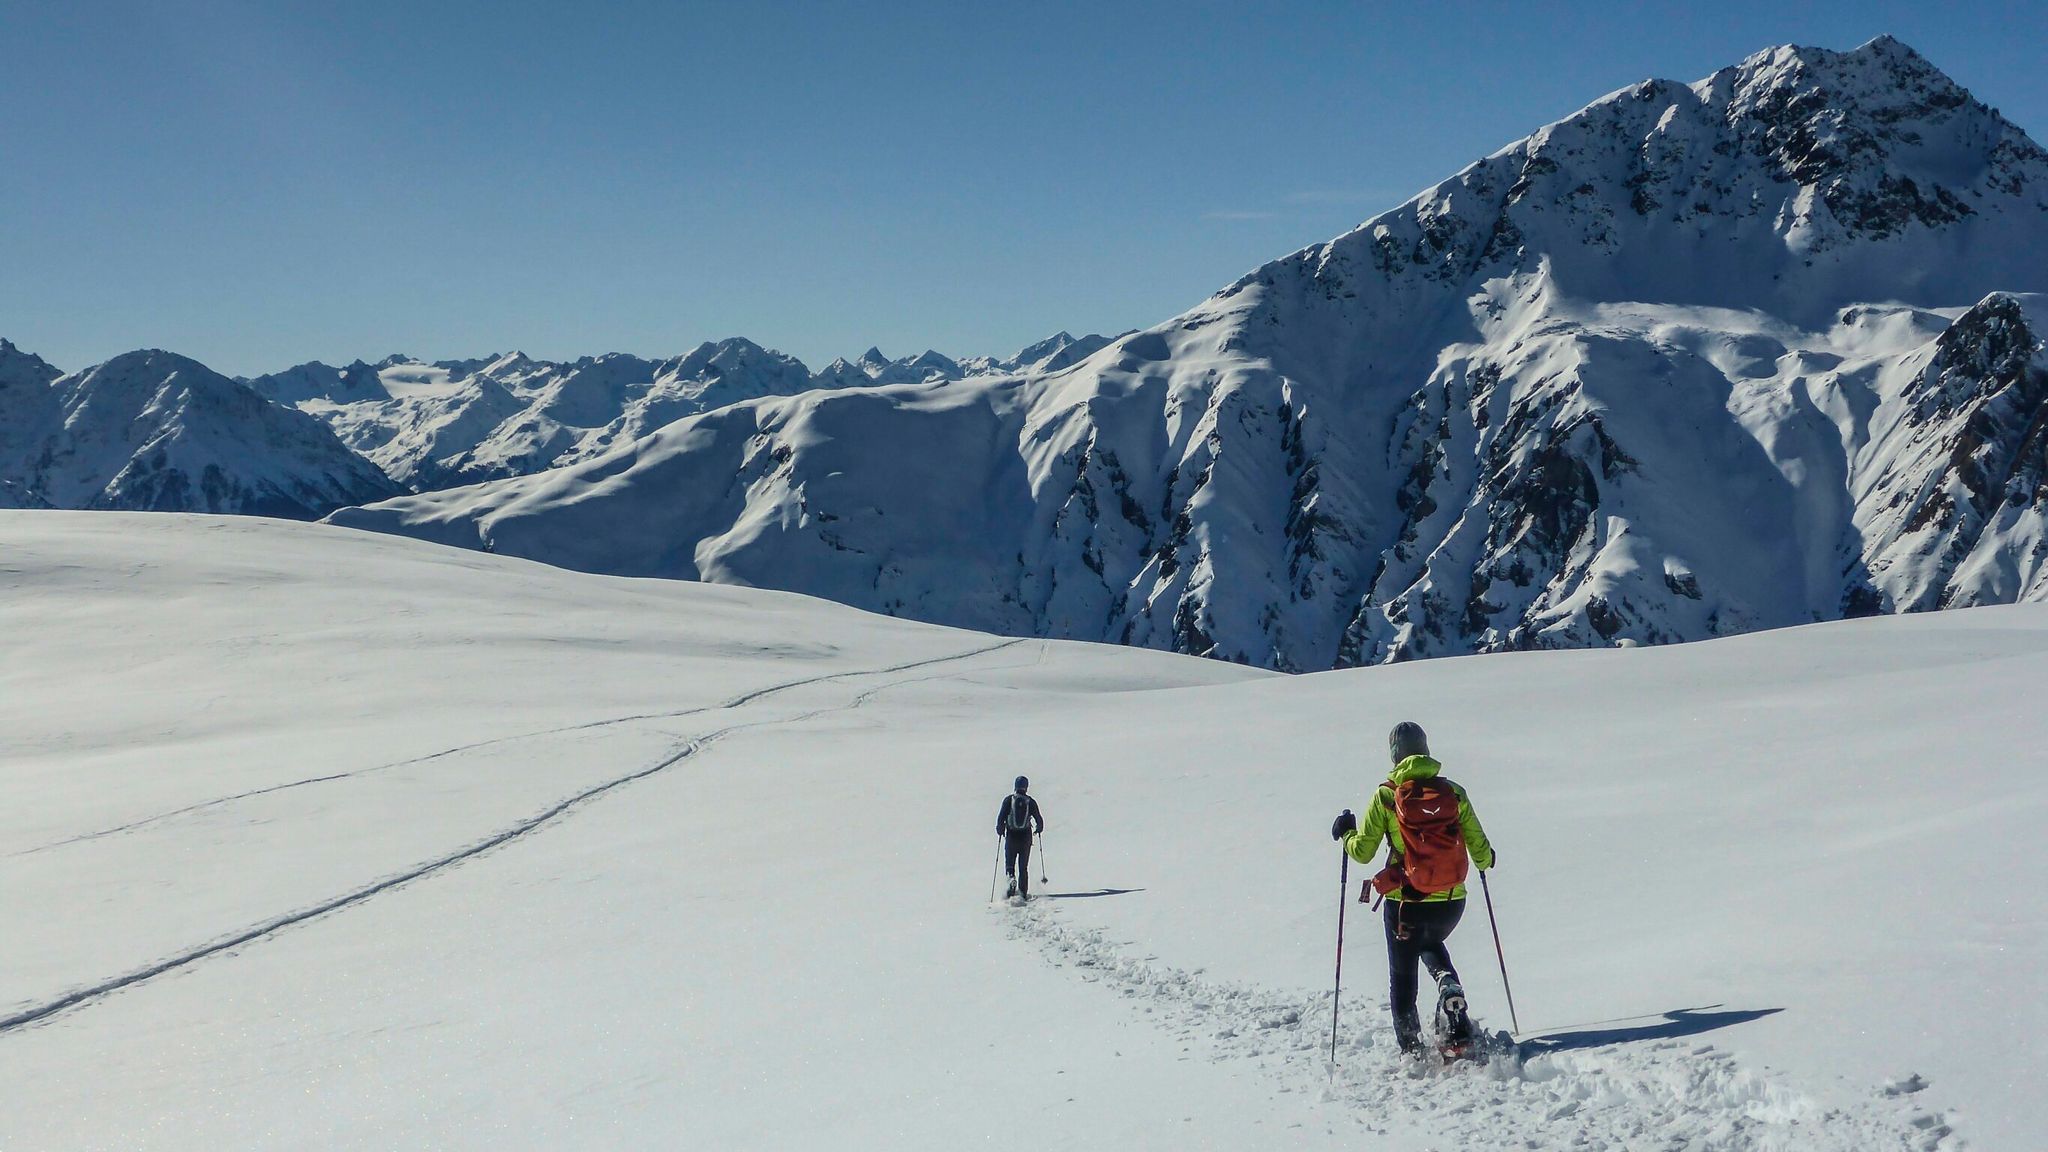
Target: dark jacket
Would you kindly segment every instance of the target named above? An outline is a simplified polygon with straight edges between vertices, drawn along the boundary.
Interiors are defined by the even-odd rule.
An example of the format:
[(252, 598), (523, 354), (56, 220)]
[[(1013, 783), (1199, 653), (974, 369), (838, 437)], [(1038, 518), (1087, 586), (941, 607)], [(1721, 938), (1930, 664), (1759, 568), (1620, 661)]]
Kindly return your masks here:
[[(1005, 798), (999, 810), (996, 822), (996, 831), (1002, 835), (1030, 839), (1034, 833), (1033, 824), (1037, 833), (1042, 833), (1044, 829), (1044, 820), (1035, 799), (1023, 794), (1013, 793)], [(1011, 825), (1012, 806), (1020, 801), (1026, 806), (1023, 818), (1026, 827), (1014, 830)]]

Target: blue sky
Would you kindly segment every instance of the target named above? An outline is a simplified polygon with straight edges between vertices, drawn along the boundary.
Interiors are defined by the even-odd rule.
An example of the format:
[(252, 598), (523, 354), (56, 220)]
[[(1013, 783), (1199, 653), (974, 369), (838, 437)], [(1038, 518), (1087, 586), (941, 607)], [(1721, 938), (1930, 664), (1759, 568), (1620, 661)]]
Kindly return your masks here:
[(1272, 3), (520, 3), (0, 3), (0, 333), (68, 370), (141, 345), (172, 348), (234, 374), (401, 351), (433, 359), (515, 348), (549, 358), (617, 350), (659, 355), (737, 333), (822, 364), (877, 343), (890, 354), (1007, 352), (1058, 329), (1110, 331), (1164, 320), (1267, 259), (1337, 234), (1532, 129), (1644, 76), (1693, 80), (1771, 43), (1850, 47), (1884, 31), (1900, 36), (2036, 136), (2048, 139), (2048, 5), (1718, 3), (1713, 5)]

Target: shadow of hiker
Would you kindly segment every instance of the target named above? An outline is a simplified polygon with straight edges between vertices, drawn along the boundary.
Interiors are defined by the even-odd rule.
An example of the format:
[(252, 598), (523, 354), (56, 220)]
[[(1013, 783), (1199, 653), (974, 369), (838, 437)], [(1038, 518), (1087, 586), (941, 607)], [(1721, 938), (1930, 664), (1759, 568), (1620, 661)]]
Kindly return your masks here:
[(1624, 1043), (1685, 1037), (1751, 1021), (1783, 1011), (1779, 1008), (1748, 1010), (1712, 1011), (1718, 1004), (1703, 1008), (1674, 1010), (1663, 1014), (1656, 1022), (1626, 1027), (1598, 1028), (1535, 1037), (1520, 1043), (1519, 1052), (1524, 1058), (1556, 1052), (1586, 1049)]
[(1082, 892), (1065, 892), (1044, 894), (1041, 898), (1048, 899), (1092, 898), (1126, 894), (1145, 891), (1142, 889), (1122, 889), (1104, 888), (1098, 890)]

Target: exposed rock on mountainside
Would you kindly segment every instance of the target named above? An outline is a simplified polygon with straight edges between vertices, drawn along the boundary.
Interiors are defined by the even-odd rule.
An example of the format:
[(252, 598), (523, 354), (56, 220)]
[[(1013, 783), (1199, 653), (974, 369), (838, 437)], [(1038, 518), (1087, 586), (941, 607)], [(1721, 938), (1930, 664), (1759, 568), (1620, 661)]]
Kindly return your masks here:
[(1686, 640), (1850, 614), (2044, 597), (2042, 299), (2048, 267), (2048, 153), (1905, 46), (1886, 37), (1850, 52), (1778, 47), (1691, 85), (1652, 80), (1600, 99), (1339, 238), (1266, 265), (1174, 321), (1122, 337), (1069, 366), (1043, 362), (1009, 375), (752, 401), (673, 425), (601, 461), (481, 487), (345, 511), (333, 519), (586, 568), (790, 588), (888, 612), (998, 631), (1117, 641), (1298, 670), (1474, 651)]

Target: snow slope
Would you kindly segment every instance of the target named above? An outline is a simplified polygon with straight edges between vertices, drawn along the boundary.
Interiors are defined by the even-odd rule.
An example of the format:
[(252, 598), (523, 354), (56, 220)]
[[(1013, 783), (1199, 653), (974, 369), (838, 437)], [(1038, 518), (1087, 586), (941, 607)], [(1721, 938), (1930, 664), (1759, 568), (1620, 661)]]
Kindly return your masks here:
[[(2034, 687), (2048, 671), (2048, 610), (2036, 605), (1835, 623), (1673, 648), (1515, 654), (1284, 678), (1159, 653), (949, 632), (773, 592), (592, 576), (394, 538), (253, 519), (0, 512), (0, 717), (9, 805), (0, 811), (0, 1148), (418, 1147), (1249, 1148), (1955, 1149), (2039, 1147), (2048, 1136), (2029, 1094), (2048, 1069), (2048, 919), (2036, 833), (2048, 792), (2030, 759), (2048, 733)], [(1399, 717), (1420, 719), (1501, 849), (1492, 884), (1525, 1030), (1522, 1056), (1476, 1074), (1404, 1073), (1389, 1054), (1377, 933), (1353, 911), (1338, 1074), (1325, 1067), (1337, 858), (1326, 825), (1380, 778), (1383, 731)], [(984, 905), (994, 806), (1014, 773), (1028, 772), (1047, 815), (1051, 899), (1018, 910)], [(1483, 920), (1475, 910), (1452, 942), (1483, 1020), (1507, 1026)]]
[(598, 571), (786, 588), (923, 620), (1013, 634), (1107, 640), (1301, 671), (1451, 654), (1700, 639), (1844, 616), (2044, 598), (2048, 389), (2041, 298), (2048, 276), (2048, 153), (1906, 46), (1886, 37), (1849, 52), (1774, 48), (1690, 85), (1646, 80), (1537, 131), (1346, 235), (1268, 264), (1171, 322), (1120, 338), (1076, 363), (948, 384), (764, 399), (702, 416), (562, 471), (344, 510), (337, 521)]

